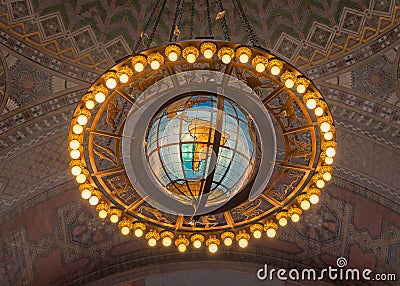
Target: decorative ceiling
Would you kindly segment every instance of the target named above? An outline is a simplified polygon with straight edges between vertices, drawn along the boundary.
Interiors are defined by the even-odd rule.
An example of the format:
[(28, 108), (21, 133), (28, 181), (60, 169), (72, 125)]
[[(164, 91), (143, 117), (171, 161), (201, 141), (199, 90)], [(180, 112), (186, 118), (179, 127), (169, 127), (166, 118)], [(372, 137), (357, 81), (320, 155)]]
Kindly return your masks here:
[[(1, 0), (0, 8), (0, 285), (151, 285), (147, 277), (180, 271), (215, 269), (253, 273), (265, 263), (280, 268), (307, 267), (323, 268), (335, 264), (338, 257), (346, 257), (350, 267), (371, 268), (377, 273), (395, 273), (400, 277), (400, 82), (400, 0), (361, 0), (215, 1), (211, 0), (135, 1), (70, 1)], [(218, 39), (229, 38), (243, 44), (257, 44), (279, 55), (298, 67), (311, 78), (328, 100), (336, 123), (338, 151), (333, 182), (328, 185), (319, 205), (302, 216), (302, 223), (281, 228), (275, 239), (254, 240), (248, 249), (223, 249), (213, 256), (206, 249), (181, 254), (172, 249), (158, 247), (149, 249), (143, 240), (118, 235), (116, 228), (98, 219), (95, 210), (82, 201), (68, 166), (67, 138), (70, 119), (78, 101), (92, 81), (117, 60), (148, 45), (157, 45), (173, 39), (174, 17), (177, 11), (183, 11), (179, 22), (180, 40), (211, 35)], [(223, 20), (214, 20), (220, 10), (226, 10)], [(207, 4), (211, 10), (211, 27), (208, 23)], [(397, 285), (394, 281), (379, 285)]]

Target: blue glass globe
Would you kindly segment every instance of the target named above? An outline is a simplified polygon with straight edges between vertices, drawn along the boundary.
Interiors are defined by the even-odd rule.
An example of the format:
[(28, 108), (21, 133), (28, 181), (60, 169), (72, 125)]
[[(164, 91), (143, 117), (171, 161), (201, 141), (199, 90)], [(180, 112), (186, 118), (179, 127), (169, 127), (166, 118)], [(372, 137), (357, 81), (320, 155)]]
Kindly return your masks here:
[(257, 160), (260, 156), (257, 146), (258, 133), (250, 115), (233, 101), (220, 95), (200, 93), (190, 94), (163, 106), (152, 119), (146, 134), (146, 142), (145, 155), (152, 173), (166, 194), (182, 203), (196, 207), (201, 204), (206, 207), (213, 206), (221, 206), (227, 202), (247, 185), (257, 170)]

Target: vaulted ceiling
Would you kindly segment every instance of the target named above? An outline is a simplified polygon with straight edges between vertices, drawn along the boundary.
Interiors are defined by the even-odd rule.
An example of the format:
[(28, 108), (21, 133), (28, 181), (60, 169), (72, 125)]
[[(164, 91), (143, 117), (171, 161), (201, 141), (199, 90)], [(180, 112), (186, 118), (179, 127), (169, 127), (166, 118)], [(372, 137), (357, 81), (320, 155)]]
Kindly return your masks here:
[[(80, 285), (102, 281), (103, 285), (151, 285), (147, 277), (166, 272), (215, 269), (253, 273), (265, 263), (279, 268), (312, 267), (319, 269), (335, 264), (338, 257), (346, 257), (351, 267), (370, 268), (379, 273), (395, 273), (400, 277), (400, 16), (400, 0), (327, 0), (201, 1), (177, 0), (170, 1), (98, 0), (2, 0), (0, 4), (0, 279), (0, 285)], [(150, 250), (142, 240), (121, 236), (115, 227), (99, 220), (94, 210), (81, 200), (74, 178), (70, 175), (67, 139), (70, 119), (78, 101), (93, 80), (117, 60), (136, 51), (174, 39), (174, 25), (180, 26), (180, 40), (213, 35), (217, 39), (230, 39), (236, 42), (264, 47), (298, 67), (311, 78), (328, 100), (336, 124), (338, 151), (333, 182), (327, 186), (319, 205), (306, 213), (301, 223), (280, 229), (275, 240), (265, 238), (252, 242), (248, 249), (223, 249), (215, 255), (209, 255), (205, 249), (178, 254), (175, 249), (155, 248)], [(223, 20), (215, 20), (215, 15), (222, 10), (227, 11)]]

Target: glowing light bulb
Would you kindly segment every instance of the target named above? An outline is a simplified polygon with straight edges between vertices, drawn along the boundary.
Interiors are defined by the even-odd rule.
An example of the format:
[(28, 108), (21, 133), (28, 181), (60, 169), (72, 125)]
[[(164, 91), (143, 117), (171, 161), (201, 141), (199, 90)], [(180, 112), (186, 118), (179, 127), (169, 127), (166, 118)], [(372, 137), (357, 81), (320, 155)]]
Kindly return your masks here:
[(139, 228), (138, 228), (134, 231), (134, 235), (137, 237), (141, 237), (143, 234), (143, 230)]
[(104, 93), (102, 92), (97, 92), (95, 95), (95, 101), (98, 103), (102, 103), (104, 102), (106, 97)]
[(294, 222), (298, 222), (300, 220), (300, 216), (298, 214), (294, 214), (291, 216), (291, 220)]
[(246, 248), (248, 246), (248, 242), (245, 238), (241, 238), (243, 239), (240, 239), (238, 243), (241, 248)]
[(330, 147), (326, 149), (326, 155), (329, 157), (334, 157), (336, 153), (335, 149), (332, 147)]
[(84, 189), (81, 193), (81, 197), (86, 200), (90, 198), (91, 196), (91, 191), (88, 189)]
[(325, 157), (325, 161), (324, 159), (325, 163), (325, 164), (330, 165), (334, 164), (333, 163), (333, 158), (331, 157)]
[(85, 175), (81, 173), (82, 174), (79, 174), (76, 178), (77, 183), (82, 184), (86, 181), (86, 177)]
[(276, 236), (276, 230), (273, 228), (268, 228), (266, 233), (269, 238), (272, 238)]
[(249, 60), (249, 56), (246, 54), (244, 53), (240, 55), (239, 60), (241, 63), (247, 63)]
[(86, 100), (85, 107), (90, 110), (94, 108), (95, 106), (95, 102), (92, 100), (88, 100), (87, 102)]
[(188, 63), (194, 63), (196, 60), (196, 56), (195, 55), (190, 53), (190, 54), (187, 55), (187, 59)]
[(168, 247), (172, 245), (172, 239), (169, 237), (164, 237), (162, 241), (162, 244), (166, 247)]
[(126, 236), (127, 235), (131, 232), (130, 231), (129, 227), (125, 226), (121, 228), (121, 233)]
[(256, 71), (261, 73), (262, 72), (266, 71), (265, 70), (265, 65), (262, 63), (258, 63), (256, 66)]
[(323, 174), (323, 180), (328, 181), (330, 181), (332, 179), (332, 175), (329, 173), (327, 172)]
[(224, 64), (229, 64), (231, 62), (231, 58), (228, 54), (224, 54), (226, 55), (223, 55), (221, 59)]
[(287, 79), (285, 82), (285, 86), (288, 88), (292, 88), (293, 87), (295, 82), (291, 79)]
[(212, 253), (216, 253), (218, 249), (218, 248), (217, 244), (213, 243), (211, 243), (208, 247), (209, 252)]
[(150, 63), (150, 67), (154, 70), (157, 70), (160, 66), (160, 62), (156, 61), (158, 60), (154, 60)]
[(334, 139), (333, 138), (333, 133), (331, 132), (327, 132), (325, 133), (324, 134), (324, 139), (329, 141), (330, 140)]
[(278, 223), (282, 226), (286, 226), (287, 224), (287, 219), (283, 217), (279, 219)]
[(96, 196), (91, 196), (89, 200), (89, 204), (93, 206), (98, 204), (99, 202), (99, 198)]
[(196, 248), (200, 248), (202, 244), (200, 240), (196, 240), (193, 242), (193, 246)]
[(260, 230), (255, 230), (253, 233), (253, 237), (257, 239), (261, 238), (262, 234)]
[(121, 83), (127, 83), (129, 79), (129, 76), (126, 74), (121, 74), (119, 77), (119, 79)]
[(281, 72), (281, 69), (277, 66), (273, 66), (271, 69), (271, 74), (276, 76), (277, 75)]
[(322, 122), (321, 126), (320, 127), (321, 131), (324, 132), (328, 132), (330, 130), (331, 126), (329, 122)]
[(309, 199), (311, 204), (317, 204), (319, 201), (319, 196), (315, 194), (311, 194)]
[(317, 116), (321, 116), (325, 113), (324, 112), (323, 108), (319, 107), (317, 107), (314, 111), (315, 115)]
[(117, 86), (117, 82), (115, 78), (111, 77), (106, 80), (106, 85), (109, 89), (113, 89)]
[(178, 55), (177, 53), (172, 51), (172, 53), (171, 51), (168, 55), (168, 59), (173, 62), (177, 60), (178, 59)]
[(150, 247), (154, 247), (157, 243), (156, 239), (152, 238), (151, 237), (148, 241), (148, 243)]
[(118, 215), (114, 214), (113, 213), (110, 217), (110, 221), (113, 223), (117, 223), (119, 220), (119, 219)]
[(311, 98), (307, 100), (306, 105), (308, 109), (313, 109), (315, 108), (317, 103), (315, 99), (313, 98)]
[(78, 135), (82, 133), (83, 132), (83, 128), (82, 125), (76, 124), (74, 125), (73, 126), (72, 131), (73, 133)]
[(105, 210), (100, 210), (98, 214), (100, 218), (104, 219), (105, 218), (107, 217), (107, 211)]
[(72, 175), (77, 176), (80, 174), (81, 174), (82, 170), (80, 166), (73, 166), (71, 169), (71, 171)]
[(78, 116), (77, 120), (78, 124), (82, 125), (86, 125), (88, 121), (88, 117), (86, 115), (82, 114)]
[(79, 159), (81, 154), (79, 150), (71, 150), (70, 155), (71, 158), (74, 159)]
[(138, 72), (142, 72), (144, 70), (144, 66), (143, 63), (139, 62), (137, 62), (134, 66), (135, 71)]
[(310, 202), (308, 200), (304, 200), (300, 203), (300, 207), (304, 210), (308, 210), (310, 207)]
[(80, 144), (78, 140), (74, 139), (69, 142), (69, 146), (70, 148), (75, 150), (79, 148), (80, 146)]
[(301, 94), (305, 92), (306, 91), (306, 87), (302, 84), (298, 84), (300, 85), (297, 85), (296, 89), (298, 93), (302, 93)]
[(185, 252), (187, 247), (186, 246), (186, 245), (182, 243), (183, 244), (179, 244), (178, 247), (178, 251), (181, 252)]
[(228, 237), (224, 239), (224, 245), (227, 246), (231, 246), (233, 242), (234, 241), (230, 238)]
[(205, 51), (204, 49), (204, 54), (203, 54), (205, 58), (209, 59), (212, 58), (214, 53), (213, 52), (211, 49), (206, 49)]
[(316, 181), (316, 186), (321, 189), (322, 188), (325, 186), (325, 182), (321, 179), (320, 179)]

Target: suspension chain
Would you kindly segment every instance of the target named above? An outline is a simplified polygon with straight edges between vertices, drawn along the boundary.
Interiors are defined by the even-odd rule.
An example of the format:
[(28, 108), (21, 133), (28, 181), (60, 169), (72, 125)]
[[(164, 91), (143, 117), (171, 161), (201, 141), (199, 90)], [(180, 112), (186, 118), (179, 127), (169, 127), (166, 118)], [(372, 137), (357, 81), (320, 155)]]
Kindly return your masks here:
[(210, 13), (210, 7), (209, 0), (206, 0), (207, 15), (208, 23), (208, 31), (210, 36), (212, 36), (211, 18)]
[(256, 36), (245, 14), (242, 6), (240, 2), (240, 0), (232, 0), (233, 3), (245, 28), (250, 40), (251, 44), (254, 46), (260, 46), (260, 45)]
[(192, 39), (193, 37), (193, 30), (194, 16), (194, 12), (195, 0), (192, 0), (191, 5), (191, 9), (190, 24), (190, 32), (189, 39)]
[[(142, 30), (142, 32), (146, 31), (150, 24), (150, 23), (154, 16), (155, 12), (157, 9), (161, 0), (158, 0), (156, 5), (154, 7), (146, 24)], [(136, 53), (137, 49), (138, 50), (140, 43), (141, 45), (142, 39), (141, 37), (136, 43), (136, 44), (133, 50), (133, 53)]]
[(177, 25), (177, 20), (179, 15), (181, 3), (182, 0), (178, 0), (176, 6), (174, 18), (171, 29), (170, 37), (169, 38), (169, 42), (172, 42), (172, 39), (174, 35), (174, 30)]
[[(225, 18), (223, 17), (221, 20), (223, 33), (224, 35), (224, 39), (228, 41), (232, 40), (231, 39), (230, 35), (226, 22)], [(224, 11), (223, 6), (221, 2), (221, 0), (218, 0), (216, 1), (219, 9), (219, 11)]]
[(146, 49), (147, 49), (153, 40), (154, 36), (155, 33), (160, 21), (162, 15), (166, 5), (166, 1), (168, 0), (164, 0), (162, 4), (162, 8), (160, 10), (157, 17), (156, 22), (153, 28), (149, 37), (149, 40), (147, 44)]

